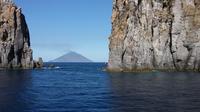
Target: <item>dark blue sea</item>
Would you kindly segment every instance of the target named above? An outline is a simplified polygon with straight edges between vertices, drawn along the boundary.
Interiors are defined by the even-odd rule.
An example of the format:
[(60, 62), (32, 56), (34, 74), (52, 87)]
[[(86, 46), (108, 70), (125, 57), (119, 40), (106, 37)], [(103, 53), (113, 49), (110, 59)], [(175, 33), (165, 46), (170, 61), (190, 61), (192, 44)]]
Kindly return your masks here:
[(184, 72), (176, 72), (166, 73), (162, 72), (144, 73), (108, 73), (102, 70), (106, 67), (106, 63), (54, 63), (57, 67), (49, 69), (49, 68), (30, 70), (15, 70), (5, 71), (7, 70), (0, 71), (0, 112), (200, 112), (200, 73)]

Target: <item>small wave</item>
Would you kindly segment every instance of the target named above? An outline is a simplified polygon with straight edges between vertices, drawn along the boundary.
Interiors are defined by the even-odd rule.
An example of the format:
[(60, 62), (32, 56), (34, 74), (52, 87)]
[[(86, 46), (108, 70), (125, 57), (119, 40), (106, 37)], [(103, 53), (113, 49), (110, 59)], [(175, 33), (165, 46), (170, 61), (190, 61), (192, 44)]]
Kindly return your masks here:
[(60, 69), (62, 67), (56, 66), (55, 69)]
[(46, 70), (47, 69), (61, 69), (61, 67), (57, 66), (53, 67), (45, 67), (41, 68)]

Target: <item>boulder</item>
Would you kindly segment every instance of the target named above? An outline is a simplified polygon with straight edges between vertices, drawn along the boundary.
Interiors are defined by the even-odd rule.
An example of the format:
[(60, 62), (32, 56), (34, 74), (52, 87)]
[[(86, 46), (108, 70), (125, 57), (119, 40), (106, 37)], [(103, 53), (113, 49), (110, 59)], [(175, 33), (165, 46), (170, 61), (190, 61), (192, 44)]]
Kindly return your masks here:
[(42, 68), (44, 66), (43, 59), (41, 57), (37, 60), (38, 61), (34, 60), (34, 68)]

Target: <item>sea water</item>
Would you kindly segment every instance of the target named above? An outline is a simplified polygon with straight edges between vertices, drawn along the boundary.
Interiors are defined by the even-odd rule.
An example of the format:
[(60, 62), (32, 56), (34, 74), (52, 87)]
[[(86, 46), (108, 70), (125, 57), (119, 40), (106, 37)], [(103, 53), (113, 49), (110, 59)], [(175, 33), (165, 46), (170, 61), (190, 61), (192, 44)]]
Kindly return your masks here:
[(141, 73), (108, 73), (102, 70), (106, 67), (106, 63), (52, 63), (57, 67), (31, 70), (4, 70), (0, 71), (0, 112), (200, 112), (200, 74), (191, 72), (171, 72), (167, 73), (163, 72)]

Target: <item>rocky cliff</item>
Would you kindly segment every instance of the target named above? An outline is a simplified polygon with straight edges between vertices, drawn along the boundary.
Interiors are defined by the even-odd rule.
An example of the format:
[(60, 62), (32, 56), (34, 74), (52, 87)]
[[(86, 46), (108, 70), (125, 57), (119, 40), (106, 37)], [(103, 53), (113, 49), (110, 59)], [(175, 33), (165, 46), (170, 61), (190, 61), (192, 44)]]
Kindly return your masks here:
[(32, 49), (31, 51), (30, 45), (30, 41), (29, 32), (25, 19), (24, 15), (21, 13), (21, 9), (12, 3), (12, 1), (8, 0), (0, 0), (0, 68), (33, 68)]
[(112, 28), (112, 33), (110, 37), (110, 53), (108, 66), (108, 70), (123, 71), (152, 70), (156, 69), (163, 70), (195, 70), (195, 71), (200, 69), (200, 0), (113, 0)]

